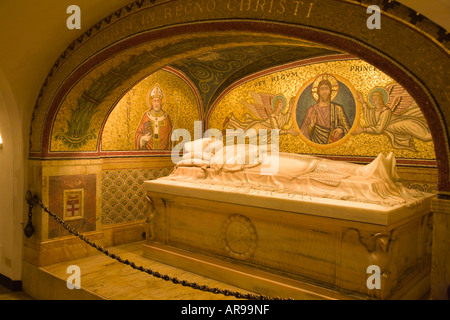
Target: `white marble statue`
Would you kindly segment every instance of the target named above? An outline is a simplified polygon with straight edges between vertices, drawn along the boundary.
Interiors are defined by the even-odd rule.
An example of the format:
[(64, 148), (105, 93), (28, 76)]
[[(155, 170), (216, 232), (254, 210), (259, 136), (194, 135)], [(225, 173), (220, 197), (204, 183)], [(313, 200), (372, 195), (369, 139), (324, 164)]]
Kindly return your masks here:
[[(268, 148), (260, 148), (255, 145), (239, 145), (223, 146), (222, 142), (213, 138), (206, 138), (185, 144), (183, 159), (177, 164), (173, 173), (164, 179), (187, 181), (193, 181), (197, 184), (210, 185), (222, 185), (228, 187), (241, 188), (242, 192), (247, 192), (251, 189), (322, 198), (328, 198), (369, 203), (387, 206), (402, 205), (412, 205), (420, 202), (425, 195), (419, 191), (406, 189), (396, 171), (396, 160), (391, 152), (387, 157), (381, 154), (373, 161), (366, 165), (362, 165), (339, 161), (334, 161), (312, 156), (279, 152), (274, 153), (275, 145)], [(273, 161), (277, 162), (278, 169), (275, 174), (261, 174), (261, 167), (271, 166)]]

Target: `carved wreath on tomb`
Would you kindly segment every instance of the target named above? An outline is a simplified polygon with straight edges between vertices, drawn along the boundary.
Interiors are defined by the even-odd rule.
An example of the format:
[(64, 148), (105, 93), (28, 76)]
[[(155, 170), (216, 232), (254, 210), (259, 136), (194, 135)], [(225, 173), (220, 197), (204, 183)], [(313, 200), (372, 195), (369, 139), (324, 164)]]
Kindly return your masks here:
[(257, 236), (255, 227), (249, 219), (242, 215), (235, 214), (228, 217), (222, 227), (222, 241), (226, 251), (233, 257), (239, 259), (248, 259), (254, 254), (257, 243)]

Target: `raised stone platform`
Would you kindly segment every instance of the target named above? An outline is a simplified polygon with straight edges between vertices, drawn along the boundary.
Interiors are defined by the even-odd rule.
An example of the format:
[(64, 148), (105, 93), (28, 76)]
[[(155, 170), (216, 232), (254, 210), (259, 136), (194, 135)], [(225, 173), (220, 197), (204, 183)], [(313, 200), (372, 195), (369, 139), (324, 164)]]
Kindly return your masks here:
[[(25, 262), (24, 269), (24, 291), (34, 299), (43, 300), (236, 300), (235, 298), (217, 294), (209, 293), (178, 285), (159, 279), (120, 263), (100, 253), (95, 255), (42, 267), (37, 267)], [(249, 292), (230, 285), (148, 259), (143, 257), (143, 241), (107, 248), (112, 252), (124, 258), (163, 274), (168, 274), (177, 278), (219, 288), (245, 293)], [(67, 268), (71, 265), (76, 265), (80, 267), (81, 275), (81, 290), (68, 290), (66, 283), (68, 277)]]
[[(421, 202), (411, 206), (384, 206), (329, 199), (284, 195), (261, 191), (244, 193), (236, 188), (211, 186), (206, 187), (200, 183), (190, 183), (161, 179), (145, 182), (149, 204), (148, 240), (144, 245), (144, 256), (250, 290), (269, 295), (300, 299), (420, 299), (428, 293), (430, 285), (431, 237), (431, 217), (430, 201), (434, 195), (426, 195)], [(367, 287), (368, 266), (379, 266), (381, 290)]]

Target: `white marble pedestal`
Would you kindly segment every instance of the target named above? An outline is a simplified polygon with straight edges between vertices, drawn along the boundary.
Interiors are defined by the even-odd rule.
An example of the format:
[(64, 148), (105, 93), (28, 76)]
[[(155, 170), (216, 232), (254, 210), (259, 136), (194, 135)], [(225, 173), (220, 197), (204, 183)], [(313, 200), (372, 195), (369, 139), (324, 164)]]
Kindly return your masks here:
[[(400, 206), (390, 207), (338, 200), (322, 199), (262, 192), (243, 194), (237, 189), (214, 186), (207, 188), (203, 185), (159, 179), (145, 182), (149, 207), (147, 230), (147, 240), (144, 246), (144, 256), (165, 263), (213, 278), (253, 292), (297, 299), (419, 299), (428, 294), (431, 250), (431, 223), (430, 202), (433, 195), (427, 195), (420, 204), (410, 207)], [(373, 274), (366, 271), (372, 265), (379, 266), (381, 289), (368, 288), (367, 279)]]

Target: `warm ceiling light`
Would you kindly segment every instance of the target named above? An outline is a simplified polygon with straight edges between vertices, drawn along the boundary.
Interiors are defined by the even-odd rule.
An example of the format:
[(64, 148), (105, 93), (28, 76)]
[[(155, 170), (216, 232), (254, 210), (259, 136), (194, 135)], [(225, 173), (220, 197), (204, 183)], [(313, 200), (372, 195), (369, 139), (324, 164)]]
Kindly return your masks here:
[(2, 142), (3, 144), (2, 138), (0, 133), (0, 148), (2, 148)]

